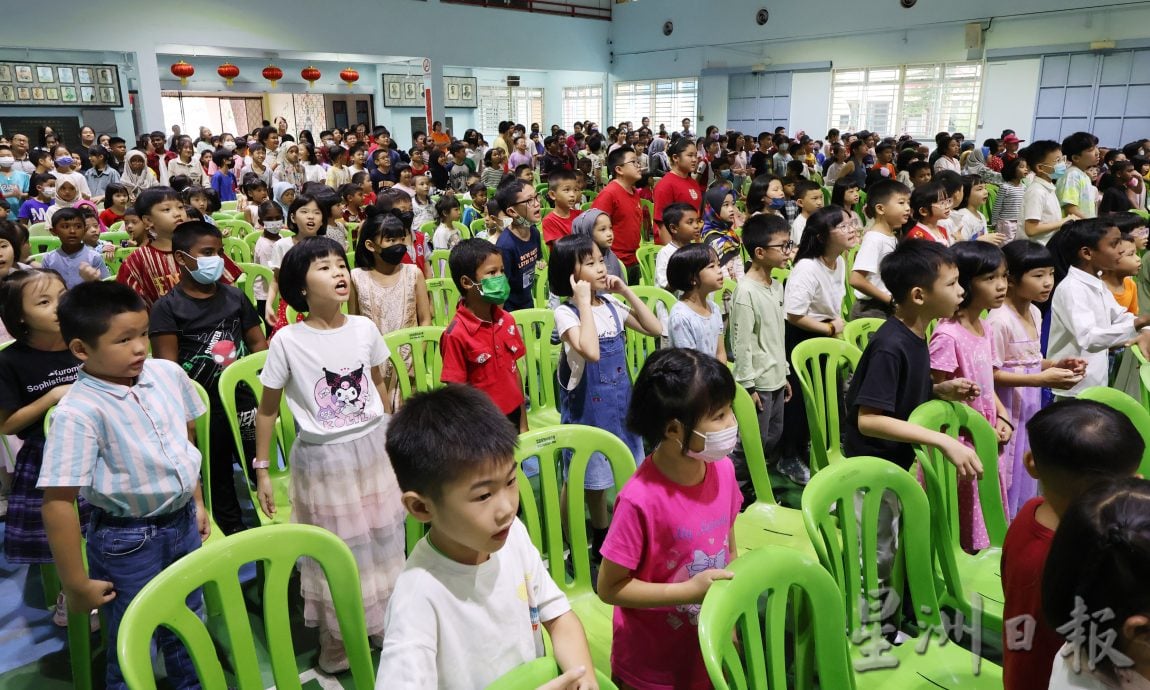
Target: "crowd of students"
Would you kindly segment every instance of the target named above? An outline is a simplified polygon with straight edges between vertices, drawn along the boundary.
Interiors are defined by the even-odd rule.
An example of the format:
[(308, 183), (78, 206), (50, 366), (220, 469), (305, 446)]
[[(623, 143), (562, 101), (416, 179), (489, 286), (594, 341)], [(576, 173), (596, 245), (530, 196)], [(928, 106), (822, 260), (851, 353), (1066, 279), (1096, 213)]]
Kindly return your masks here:
[[(779, 129), (753, 137), (734, 132), (653, 131), (646, 119), (601, 131), (590, 121), (565, 130), (503, 123), (490, 146), (472, 129), (460, 139), (419, 134), (405, 153), (382, 126), (289, 135), (283, 123), (243, 135), (143, 135), (134, 149), (85, 127), (75, 147), (42, 130), (35, 148), (24, 133), (0, 140), (0, 315), (9, 345), (0, 352), (0, 433), (8, 435), (6, 558), (14, 564), (56, 564), (63, 586), (55, 618), (105, 607), (112, 641), (128, 603), (144, 584), (207, 537), (211, 527), (198, 482), (200, 462), (211, 463), (211, 517), (225, 535), (248, 528), (233, 480), (236, 461), (253, 477), (258, 510), (275, 515), (275, 426), (284, 397), (299, 430), (289, 459), (292, 521), (323, 526), (349, 543), (359, 566), (368, 633), (382, 649), (379, 688), (479, 687), (542, 652), (539, 625), (548, 630), (563, 677), (553, 687), (597, 688), (583, 629), (517, 520), (516, 437), (530, 426), (519, 370), (526, 348), (514, 316), (548, 294), (560, 351), (557, 386), (561, 423), (592, 425), (618, 435), (639, 465), (632, 480), (617, 488), (607, 458), (594, 453), (583, 478), (598, 595), (615, 608), (611, 675), (630, 688), (710, 687), (698, 648), (697, 607), (735, 555), (733, 520), (756, 497), (732, 409), (736, 385), (750, 393), (768, 462), (801, 488), (811, 478), (807, 408), (789, 358), (800, 342), (841, 337), (849, 320), (880, 317), (842, 401), (845, 455), (877, 456), (910, 470), (916, 444), (936, 448), (957, 468), (960, 545), (973, 553), (990, 545), (977, 491), (983, 465), (969, 444), (909, 423), (911, 411), (933, 398), (964, 402), (985, 418), (999, 439), (999, 497), (1011, 522), (1001, 564), (1007, 617), (1031, 615), (1038, 621), (1034, 647), (1004, 652), (1006, 688), (1068, 687), (1100, 687), (1140, 667), (1071, 671), (1057, 654), (1073, 595), (1121, 613), (1109, 626), (1123, 655), (1144, 664), (1147, 606), (1138, 592), (1147, 559), (1143, 483), (1129, 479), (1142, 457), (1142, 437), (1126, 418), (1075, 396), (1090, 386), (1122, 385), (1125, 349), (1150, 350), (1150, 276), (1137, 257), (1146, 245), (1150, 139), (1104, 152), (1090, 133), (1025, 144), (1011, 131), (975, 147), (959, 134), (939, 133), (934, 151), (911, 138), (831, 131), (823, 142)], [(380, 335), (433, 322), (428, 279), (449, 274), (460, 300), (440, 343), (443, 389), (401, 400), (399, 380), (410, 375), (411, 352), (396, 367)], [(320, 670), (339, 674), (349, 667), (323, 572), (307, 561), (300, 567), (305, 623), (320, 628)], [(224, 367), (266, 349), (260, 395), (237, 394), (237, 420), (224, 413), (218, 383)], [(270, 279), (248, 274), (254, 300), (235, 285), (246, 272), (223, 249), (235, 227), (212, 216), (231, 203), (252, 229), (252, 260), (270, 270)], [(241, 446), (215, 432), (207, 459), (181, 429), (206, 412), (217, 430), (239, 425)], [(632, 381), (627, 354), (628, 331), (663, 340)], [(195, 675), (176, 638), (160, 635), (170, 677)], [(891, 563), (897, 506), (884, 506), (879, 570)], [(654, 309), (630, 287), (646, 280), (672, 293), (673, 307)], [(405, 558), (404, 521), (409, 515), (431, 527)], [(58, 237), (58, 249), (30, 257), (31, 233)], [(108, 687), (123, 687), (115, 654), (108, 654)], [(1070, 550), (1097, 552), (1097, 569), (1075, 563)], [(107, 265), (124, 247), (133, 247), (113, 274)]]

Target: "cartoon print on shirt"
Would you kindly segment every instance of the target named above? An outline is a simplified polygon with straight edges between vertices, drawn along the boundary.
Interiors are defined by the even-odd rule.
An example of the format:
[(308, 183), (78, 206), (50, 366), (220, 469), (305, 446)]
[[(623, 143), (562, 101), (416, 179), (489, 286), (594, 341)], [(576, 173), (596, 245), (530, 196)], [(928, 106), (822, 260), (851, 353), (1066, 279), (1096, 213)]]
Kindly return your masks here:
[[(727, 552), (725, 545), (713, 557), (700, 550), (695, 550), (691, 560), (685, 562), (675, 578), (676, 582), (685, 581), (709, 569), (721, 569), (727, 566)], [(675, 611), (687, 614), (690, 624), (694, 626), (698, 626), (698, 616), (701, 609), (701, 604), (676, 605)], [(681, 625), (682, 621), (672, 614), (668, 622), (676, 629)]]
[(329, 406), (333, 406), (340, 415), (347, 417), (362, 413), (366, 405), (363, 388), (364, 380), (364, 368), (361, 364), (359, 368), (349, 374), (342, 374), (331, 372), (324, 367), (325, 381), (330, 393)]

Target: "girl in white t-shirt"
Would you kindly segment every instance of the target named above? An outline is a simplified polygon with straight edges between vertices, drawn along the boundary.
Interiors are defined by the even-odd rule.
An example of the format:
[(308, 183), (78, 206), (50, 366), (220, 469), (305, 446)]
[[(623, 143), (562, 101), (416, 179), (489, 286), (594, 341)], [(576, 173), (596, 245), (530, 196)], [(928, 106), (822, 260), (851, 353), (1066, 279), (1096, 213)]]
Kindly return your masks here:
[(692, 348), (713, 356), (725, 363), (727, 359), (723, 337), (723, 319), (719, 309), (709, 296), (723, 288), (724, 280), (717, 253), (708, 244), (686, 244), (672, 254), (667, 266), (667, 281), (669, 289), (682, 295), (671, 309), (668, 324), (671, 346)]
[[(257, 414), (255, 471), (259, 506), (270, 518), (276, 511), (274, 490), (267, 469), (274, 460), (272, 438), (283, 394), (300, 430), (290, 452), (292, 522), (316, 525), (337, 534), (352, 549), (358, 567), (368, 635), (383, 636), (387, 604), (404, 562), (404, 510), (398, 485), (384, 447), (388, 416), (380, 367), (390, 355), (374, 323), (365, 317), (345, 315), (341, 310), (350, 297), (351, 279), (344, 251), (327, 237), (310, 237), (302, 239), (281, 258), (277, 279), (283, 299), (307, 318), (281, 329), (273, 338), (260, 379), (264, 387)], [(319, 667), (327, 673), (339, 673), (349, 667), (331, 594), (320, 566), (306, 558), (300, 566), (305, 625), (320, 628)]]
[(286, 323), (286, 301), (276, 299), (280, 295), (279, 284), (279, 271), (284, 257), (288, 251), (305, 238), (326, 234), (327, 225), (329, 220), (327, 206), (322, 204), (313, 196), (299, 193), (289, 207), (286, 221), (288, 230), (295, 234), (290, 237), (281, 237), (273, 246), (267, 265), (272, 269), (274, 278), (267, 292), (267, 304), (264, 315), (267, 323), (277, 329)]

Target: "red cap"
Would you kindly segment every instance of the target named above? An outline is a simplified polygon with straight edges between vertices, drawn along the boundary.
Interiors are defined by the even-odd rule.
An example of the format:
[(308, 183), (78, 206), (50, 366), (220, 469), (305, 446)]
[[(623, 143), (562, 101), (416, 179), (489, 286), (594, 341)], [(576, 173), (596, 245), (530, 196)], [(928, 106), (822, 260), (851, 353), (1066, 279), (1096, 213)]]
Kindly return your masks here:
[(1003, 143), (1022, 143), (1026, 141), (1021, 139), (1014, 134), (1009, 134), (1003, 138)]

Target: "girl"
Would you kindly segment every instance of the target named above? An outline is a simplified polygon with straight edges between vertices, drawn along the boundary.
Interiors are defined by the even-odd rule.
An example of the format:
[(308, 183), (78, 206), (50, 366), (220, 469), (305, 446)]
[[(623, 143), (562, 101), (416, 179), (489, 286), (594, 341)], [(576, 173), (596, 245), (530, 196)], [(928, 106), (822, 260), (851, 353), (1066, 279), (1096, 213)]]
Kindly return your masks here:
[(271, 168), (265, 166), (267, 154), (265, 147), (261, 144), (257, 143), (250, 146), (250, 161), (245, 168), (245, 174), (251, 173), (254, 174), (270, 188), (273, 182)]
[(449, 174), (446, 166), (448, 157), (446, 151), (437, 148), (428, 153), (430, 179), (434, 188), (442, 193), (450, 188)]
[(264, 314), (266, 322), (278, 330), (286, 321), (286, 301), (278, 300), (280, 292), (278, 284), (279, 271), (287, 252), (304, 239), (325, 234), (329, 219), (326, 208), (315, 197), (305, 194), (299, 194), (290, 206), (287, 216), (287, 228), (295, 234), (290, 237), (282, 237), (275, 242), (267, 263), (273, 272), (273, 280), (267, 291), (267, 303)]
[(400, 163), (394, 167), (397, 182), (394, 186), (398, 189), (402, 190), (414, 199), (416, 192), (414, 185), (414, 176), (409, 165), (405, 163)]
[[(50, 408), (57, 404), (77, 378), (80, 362), (70, 351), (61, 334), (56, 316), (57, 301), (66, 290), (63, 280), (53, 271), (31, 269), (12, 272), (0, 286), (0, 302), (3, 306), (2, 319), (6, 330), (17, 341), (0, 352), (0, 433), (17, 436), (22, 442), (16, 461), (8, 507), (4, 554), (9, 563), (50, 564), (53, 560), (41, 514), (43, 491), (36, 488), (44, 443), (44, 418)], [(57, 599), (53, 620), (58, 625), (67, 626), (67, 610), (62, 593)], [(10, 238), (0, 248), (0, 262), (10, 270), (15, 260)], [(91, 509), (83, 499), (79, 499), (81, 522), (86, 522)]]
[(705, 244), (688, 244), (673, 252), (667, 267), (667, 281), (669, 289), (682, 295), (670, 311), (668, 326), (671, 347), (688, 347), (713, 356), (725, 364), (727, 360), (723, 338), (723, 321), (719, 308), (711, 298), (711, 294), (722, 289), (724, 280), (718, 257), (713, 248)]
[(57, 179), (55, 198), (54, 202), (45, 212), (44, 222), (50, 227), (54, 215), (56, 211), (62, 208), (70, 208), (75, 206), (80, 199), (80, 192), (70, 178), (65, 177)]
[(430, 197), (430, 181), (427, 176), (412, 177), (413, 188), (412, 201), (412, 207), (414, 215), (413, 227), (418, 228), (427, 223), (432, 223), (438, 221), (436, 206)]
[(841, 175), (848, 159), (848, 150), (841, 144), (833, 144), (831, 151), (832, 162), (827, 166), (823, 181), (828, 185), (834, 185)]
[(80, 160), (71, 154), (65, 146), (59, 145), (52, 150), (53, 160), (55, 167), (52, 173), (57, 179), (58, 185), (66, 180), (71, 181), (78, 195), (86, 199), (91, 198), (91, 193), (84, 175), (75, 169)]
[(127, 186), (121, 183), (111, 183), (105, 188), (104, 205), (104, 210), (100, 212), (99, 220), (105, 228), (109, 228), (115, 223), (123, 220), (124, 214), (129, 203), (130, 195)]
[(668, 142), (664, 139), (656, 138), (650, 144), (647, 152), (649, 173), (654, 177), (660, 177), (668, 173), (671, 169), (671, 165), (666, 151)]
[(280, 181), (289, 183), (297, 190), (301, 189), (304, 183), (308, 181), (304, 166), (300, 162), (300, 152), (299, 145), (293, 142), (285, 142), (281, 147), (281, 163), (275, 170), (273, 174), (273, 181)]
[[(416, 265), (402, 263), (407, 250), (408, 235), (401, 222), (394, 215), (377, 210), (373, 207), (368, 209), (368, 217), (360, 229), (356, 249), (356, 267), (351, 274), (352, 281), (349, 313), (368, 317), (384, 335), (399, 329), (432, 324), (430, 301), (424, 275)], [(381, 369), (385, 390), (390, 391), (387, 398), (393, 409), (399, 402), (396, 372), (389, 360)], [(412, 364), (410, 349), (402, 354), (410, 372)]]
[(248, 203), (244, 211), (244, 219), (254, 227), (258, 227), (258, 206), (269, 198), (269, 189), (267, 184), (253, 173), (249, 172), (245, 176), (243, 190)]
[(962, 207), (951, 211), (949, 227), (953, 230), (952, 241), (957, 242), (975, 240), (983, 240), (987, 235), (987, 221), (981, 211), (981, 207), (987, 200), (988, 194), (985, 184), (978, 175), (963, 175), (962, 180), (963, 186)]
[(763, 214), (770, 214), (777, 215), (785, 209), (786, 200), (781, 179), (769, 173), (754, 178), (748, 191), (746, 202), (748, 216)]
[[(389, 354), (375, 326), (366, 318), (341, 314), (341, 306), (348, 301), (351, 283), (343, 251), (326, 237), (309, 237), (283, 255), (279, 271), (284, 299), (307, 318), (284, 329), (272, 340), (260, 379), (264, 386), (256, 419), (256, 481), (260, 506), (268, 517), (276, 513), (274, 491), (267, 469), (274, 450), (272, 439), (283, 393), (300, 429), (290, 454), (292, 521), (328, 528), (346, 542), (355, 555), (362, 582), (362, 592), (368, 635), (382, 636), (387, 603), (404, 561), (404, 513), (399, 490), (384, 445), (387, 416), (383, 383), (378, 367), (386, 362)], [(331, 675), (349, 667), (330, 593), (319, 565), (306, 558), (299, 568), (306, 626), (319, 626), (320, 669)]]
[(717, 254), (723, 277), (738, 281), (744, 274), (741, 239), (735, 228), (736, 212), (734, 193), (727, 188), (717, 187), (707, 191), (705, 198), (705, 206), (703, 230), (703, 242), (711, 247)]
[(129, 243), (125, 246), (134, 246), (141, 247), (146, 245), (154, 236), (148, 228), (143, 222), (138, 213), (133, 207), (129, 206), (125, 211), (123, 219), (123, 230), (129, 233), (130, 238)]
[(1003, 446), (999, 461), (999, 470), (1006, 496), (1007, 518), (1012, 520), (1024, 503), (1037, 495), (1037, 482), (1025, 469), (1024, 458), (1029, 448), (1026, 426), (1032, 416), (1042, 407), (1041, 387), (1067, 389), (1079, 381), (1085, 360), (1070, 358), (1057, 362), (1043, 358), (1040, 341), (1042, 316), (1035, 302), (1046, 302), (1054, 287), (1054, 259), (1047, 248), (1036, 242), (1020, 240), (1005, 245), (1002, 249), (1007, 265), (1007, 293), (1003, 305), (990, 311), (986, 321), (990, 328), (994, 349), (1002, 363), (994, 372), (995, 392), (1005, 411), (1005, 417), (1014, 430), (1010, 440)]
[(992, 213), (995, 223), (996, 232), (1005, 236), (1008, 242), (1014, 239), (1021, 221), (1023, 200), (1025, 189), (1025, 180), (1030, 171), (1024, 158), (1019, 157), (1005, 162), (1002, 168), (1003, 184), (999, 186)]
[(1108, 173), (1102, 176), (1098, 187), (1102, 194), (1102, 198), (1098, 208), (1098, 215), (1104, 215), (1108, 213), (1127, 212), (1135, 207), (1128, 194), (1129, 184), (1135, 174), (1133, 164), (1125, 160), (1116, 160), (1111, 164)]
[(432, 238), (432, 245), (434, 249), (453, 249), (462, 238), (461, 232), (454, 225), (460, 221), (461, 215), (459, 201), (452, 195), (444, 195), (434, 204), (435, 216), (438, 224)]
[[(843, 255), (858, 243), (858, 234), (841, 207), (827, 206), (811, 214), (794, 260), (794, 266), (784, 286), (785, 344), (787, 362), (798, 343), (816, 337), (838, 337), (843, 331), (842, 305), (845, 297), (846, 262)], [(778, 469), (798, 484), (805, 485), (810, 475), (806, 462), (809, 437), (805, 408), (797, 375), (793, 371), (787, 378), (793, 392), (790, 400), (785, 403), (784, 414), (787, 420), (780, 443), (781, 455)]]
[[(643, 456), (642, 439), (624, 426), (623, 419), (630, 403), (631, 387), (625, 352), (625, 327), (647, 336), (659, 337), (662, 333), (660, 321), (623, 281), (609, 274), (598, 246), (588, 236), (572, 235), (558, 239), (551, 251), (548, 276), (550, 292), (565, 300), (555, 310), (556, 330), (564, 345), (559, 361), (560, 407), (562, 424), (589, 424), (613, 433), (625, 443), (638, 462)], [(589, 461), (585, 477), (586, 499), (592, 531), (592, 557), (600, 553), (610, 519), (606, 492), (615, 484), (610, 466), (602, 454), (594, 454)], [(626, 304), (615, 298), (615, 294), (622, 295)]]
[(199, 165), (203, 175), (202, 179), (206, 184), (217, 171), (217, 168), (213, 160), (213, 149), (202, 149), (199, 155)]
[(309, 144), (301, 143), (298, 146), (300, 161), (304, 170), (304, 182), (324, 183), (326, 180), (326, 168), (317, 160), (315, 152), (314, 146)]
[[(260, 265), (269, 267), (275, 244), (280, 240), (286, 214), (280, 204), (270, 201), (265, 201), (259, 207), (258, 211), (260, 226), (262, 231), (253, 248), (253, 262)], [(256, 308), (262, 319), (266, 317), (266, 313), (268, 290), (267, 280), (258, 277), (253, 285), (253, 294), (256, 299)]]
[(952, 202), (941, 182), (933, 181), (914, 189), (911, 195), (911, 202), (915, 223), (906, 234), (906, 239), (923, 239), (937, 242), (948, 246), (952, 244), (947, 227), (941, 222), (948, 220), (951, 214)]
[(711, 688), (699, 649), (698, 612), (712, 581), (733, 577), (725, 568), (736, 554), (733, 524), (743, 501), (729, 455), (735, 447), (739, 430), (731, 407), (736, 387), (729, 369), (711, 356), (689, 349), (673, 348), (659, 350), (649, 357), (638, 376), (627, 418), (627, 427), (640, 435), (654, 449), (619, 493), (610, 530), (602, 549), (603, 560), (598, 577), (598, 592), (603, 601), (615, 606), (611, 659), (613, 672), (624, 686), (634, 688)]
[[(987, 160), (984, 156), (982, 149), (974, 148), (968, 152), (962, 166), (962, 172), (963, 176), (972, 175), (979, 177), (984, 183), (995, 184), (1001, 184), (1003, 179), (1000, 173), (990, 168)], [(989, 143), (995, 140), (988, 140)]]
[(959, 157), (961, 145), (959, 141), (953, 137), (948, 135), (944, 137), (937, 137), (939, 156), (933, 165), (933, 169), (935, 173), (945, 170), (950, 170), (960, 174), (961, 168)]
[(669, 234), (663, 226), (662, 219), (662, 211), (669, 204), (680, 202), (687, 203), (696, 208), (701, 207), (703, 194), (702, 189), (693, 177), (698, 161), (698, 153), (695, 144), (688, 138), (682, 137), (671, 143), (667, 153), (672, 168), (656, 184), (654, 192), (654, 220), (660, 231), (663, 245), (669, 242)]
[(502, 149), (496, 148), (491, 148), (485, 153), (483, 161), (484, 167), (481, 177), (481, 181), (485, 187), (493, 188), (498, 186), (505, 173), (503, 162), (504, 154)]
[(572, 221), (572, 234), (590, 236), (603, 256), (608, 273), (626, 282), (626, 270), (622, 263), (611, 249), (614, 239), (613, 227), (610, 216), (605, 212), (599, 209), (592, 208), (578, 216)]
[[(286, 218), (288, 211), (298, 192), (292, 184), (284, 181), (280, 181), (275, 183), (273, 187), (273, 200), (279, 207), (282, 213), (280, 219)], [(258, 228), (259, 224), (253, 224)], [(262, 223), (262, 216), (259, 221)]]
[(855, 180), (844, 178), (834, 183), (831, 196), (831, 205), (837, 206), (841, 208), (858, 233), (862, 232), (864, 224), (858, 214), (853, 210), (861, 198), (859, 186)]
[[(956, 378), (965, 378), (977, 384), (978, 396), (966, 399), (965, 403), (981, 414), (995, 429), (1000, 444), (1008, 443), (1014, 430), (1007, 411), (994, 391), (994, 370), (1001, 365), (987, 321), (981, 318), (982, 311), (1002, 307), (1007, 293), (1006, 262), (1001, 250), (985, 243), (975, 242), (959, 242), (952, 249), (964, 294), (954, 318), (940, 319), (929, 341), (932, 375), (935, 385)], [(973, 553), (988, 547), (989, 543), (980, 505), (978, 487), (975, 482), (963, 481), (958, 483), (960, 544), (967, 551)], [(1004, 485), (1002, 467), (999, 482)]]

